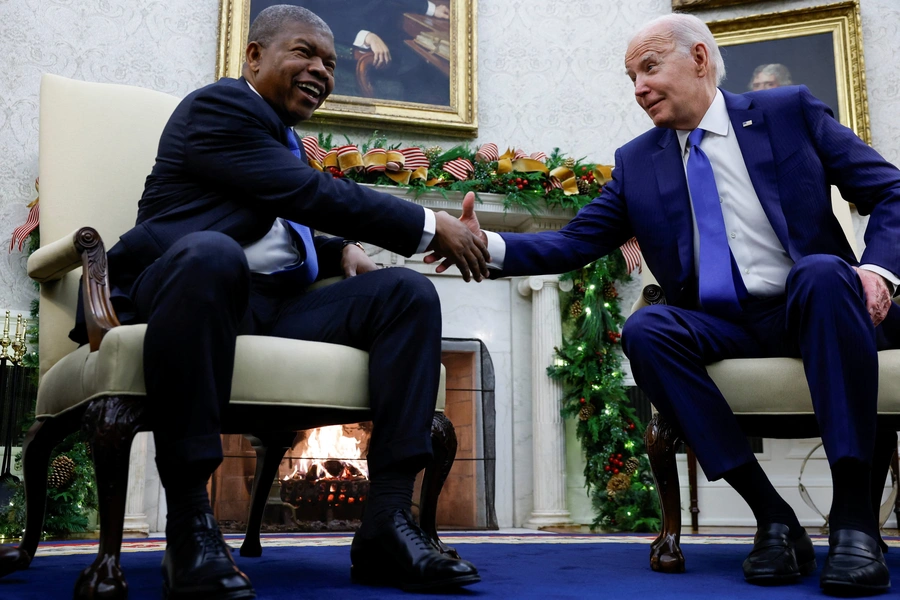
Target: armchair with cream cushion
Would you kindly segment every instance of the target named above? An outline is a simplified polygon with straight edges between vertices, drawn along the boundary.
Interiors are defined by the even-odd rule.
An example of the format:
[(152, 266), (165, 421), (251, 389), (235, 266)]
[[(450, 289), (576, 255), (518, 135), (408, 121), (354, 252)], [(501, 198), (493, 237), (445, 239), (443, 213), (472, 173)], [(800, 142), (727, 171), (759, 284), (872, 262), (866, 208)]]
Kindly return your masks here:
[[(818, 437), (818, 429), (801, 359), (797, 358), (725, 359), (709, 365), (708, 371), (735, 414), (745, 433), (750, 436), (788, 439)], [(662, 511), (662, 525), (660, 535), (652, 542), (650, 560), (653, 571), (684, 572), (684, 559), (680, 546), (681, 516), (679, 483), (675, 455), (680, 433), (656, 413), (646, 428), (645, 439)], [(900, 424), (900, 349), (879, 351), (879, 418)], [(833, 186), (832, 191), (833, 209), (854, 251), (859, 257), (849, 206)], [(642, 275), (644, 292), (633, 307), (632, 314), (650, 303), (664, 301), (652, 273), (645, 266)]]
[[(161, 131), (180, 99), (158, 92), (129, 86), (80, 82), (46, 74), (42, 79), (40, 105), (41, 248), (28, 259), (29, 276), (40, 282), (40, 379), (35, 421), (26, 438), (23, 456), (28, 524), (19, 547), (0, 547), (0, 576), (29, 567), (40, 538), (46, 502), (46, 476), (51, 449), (69, 434), (83, 428), (90, 439), (99, 495), (100, 544), (97, 558), (76, 583), (75, 598), (94, 598), (102, 588), (104, 598), (124, 597), (128, 588), (119, 565), (130, 446), (135, 433), (153, 428), (144, 416), (145, 396), (142, 350), (146, 325), (120, 325), (108, 301), (105, 250), (100, 236), (110, 244), (133, 225), (145, 179), (153, 164)], [(297, 430), (368, 420), (368, 353), (347, 346), (258, 336), (238, 336), (231, 399), (222, 419), (223, 432), (248, 434), (258, 455), (247, 534), (240, 551), (243, 556), (260, 556), (259, 526), (270, 487), (285, 452), (291, 447)], [(452, 425), (442, 413), (445, 398), (443, 369), (432, 433), (436, 458), (426, 470), (420, 508), (420, 524), (446, 552), (454, 552), (438, 540), (434, 524), (437, 498), (455, 456), (456, 440)], [(84, 298), (90, 343), (79, 348), (66, 337), (74, 322), (82, 264), (84, 273)]]

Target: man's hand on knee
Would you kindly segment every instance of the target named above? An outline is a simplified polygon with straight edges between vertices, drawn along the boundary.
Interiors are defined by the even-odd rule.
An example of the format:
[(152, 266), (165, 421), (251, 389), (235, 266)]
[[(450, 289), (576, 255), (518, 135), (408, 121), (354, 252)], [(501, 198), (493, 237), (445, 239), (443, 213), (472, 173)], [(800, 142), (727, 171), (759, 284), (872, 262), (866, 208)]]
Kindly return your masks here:
[(865, 296), (867, 310), (871, 318), (874, 325), (878, 326), (886, 317), (891, 305), (891, 295), (883, 277), (877, 273), (863, 269), (853, 267), (860, 278)]

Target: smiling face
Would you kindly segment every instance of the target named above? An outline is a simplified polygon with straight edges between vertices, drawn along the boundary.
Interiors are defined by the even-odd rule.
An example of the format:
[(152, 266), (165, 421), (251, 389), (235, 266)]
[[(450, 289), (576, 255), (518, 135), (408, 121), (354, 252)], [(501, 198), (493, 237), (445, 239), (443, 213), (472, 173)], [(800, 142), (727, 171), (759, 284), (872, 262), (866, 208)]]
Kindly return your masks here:
[(687, 130), (696, 128), (715, 96), (716, 86), (710, 67), (708, 50), (703, 43), (695, 43), (688, 54), (679, 50), (670, 31), (662, 25), (640, 33), (630, 42), (625, 59), (626, 72), (634, 84), (636, 101), (658, 127)]
[(274, 109), (284, 123), (291, 126), (310, 118), (334, 89), (334, 71), (336, 60), (333, 37), (327, 32), (305, 23), (289, 21), (265, 48), (257, 42), (250, 42), (247, 47), (243, 75)]

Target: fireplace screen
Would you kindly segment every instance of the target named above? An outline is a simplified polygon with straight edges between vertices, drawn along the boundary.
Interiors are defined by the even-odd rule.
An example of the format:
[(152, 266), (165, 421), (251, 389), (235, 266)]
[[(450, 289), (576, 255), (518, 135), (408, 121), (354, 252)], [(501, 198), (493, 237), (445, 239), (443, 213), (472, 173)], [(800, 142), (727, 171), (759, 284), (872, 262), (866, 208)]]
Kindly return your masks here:
[[(359, 526), (369, 491), (368, 471), (365, 459), (371, 430), (371, 422), (325, 427), (299, 432), (293, 446), (286, 454), (269, 494), (262, 527), (263, 531), (333, 531), (352, 530)], [(494, 507), (495, 457), (494, 370), (488, 351), (480, 340), (444, 338), (441, 357), (447, 374), (445, 413), (455, 426), (458, 442), (457, 455), (440, 497), (437, 514), (437, 526), (446, 528), (469, 529), (497, 529), (497, 521)], [(245, 530), (255, 465), (255, 454), (247, 441), (240, 436), (223, 437), (226, 458), (212, 479), (211, 498), (216, 517), (227, 531)], [(413, 502), (419, 499), (420, 475)]]

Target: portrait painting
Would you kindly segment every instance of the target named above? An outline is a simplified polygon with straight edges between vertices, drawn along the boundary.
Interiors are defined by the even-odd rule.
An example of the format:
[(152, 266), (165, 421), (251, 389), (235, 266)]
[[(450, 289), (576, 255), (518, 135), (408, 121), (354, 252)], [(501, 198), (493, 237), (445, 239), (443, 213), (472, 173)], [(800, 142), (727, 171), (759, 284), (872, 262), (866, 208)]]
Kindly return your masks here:
[(333, 32), (337, 59), (334, 93), (316, 114), (315, 120), (324, 123), (373, 127), (379, 129), (403, 129), (473, 137), (477, 131), (475, 92), (475, 0), (221, 0), (218, 67), (217, 76), (239, 77), (249, 25), (261, 11), (275, 4), (289, 4), (309, 9), (325, 21)]
[(838, 120), (852, 129), (865, 141), (871, 141), (866, 104), (866, 97), (858, 3), (854, 0), (830, 5), (708, 23), (720, 47), (726, 69), (726, 77), (720, 86), (733, 94), (788, 85), (806, 85), (814, 95), (830, 107)]

